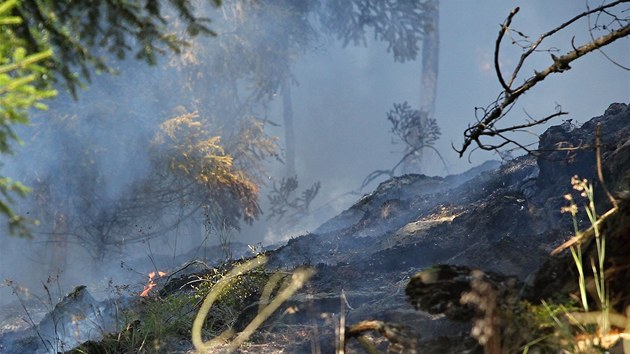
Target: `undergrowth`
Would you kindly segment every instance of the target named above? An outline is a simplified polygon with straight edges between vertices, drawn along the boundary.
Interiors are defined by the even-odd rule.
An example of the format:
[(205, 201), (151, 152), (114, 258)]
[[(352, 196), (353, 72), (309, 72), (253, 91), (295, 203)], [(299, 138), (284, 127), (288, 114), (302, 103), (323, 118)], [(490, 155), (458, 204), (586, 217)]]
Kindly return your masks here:
[(163, 298), (159, 297), (147, 298), (142, 305), (141, 310), (124, 310), (124, 318), (125, 326), (121, 332), (108, 335), (98, 343), (89, 342), (75, 349), (72, 353), (90, 354), (95, 353), (167, 353), (170, 342), (188, 335), (187, 331), (188, 325), (194, 315), (194, 304), (192, 296), (184, 294), (175, 294)]
[[(156, 294), (140, 299), (140, 304), (124, 311), (124, 327), (119, 333), (110, 334), (98, 342), (87, 342), (69, 353), (75, 354), (86, 354), (101, 353), (105, 354), (124, 353), (170, 353), (177, 350), (189, 349), (192, 324), (203, 300), (226, 275), (231, 268), (228, 267), (210, 269), (206, 274), (187, 284), (182, 289), (163, 296)], [(251, 304), (256, 302), (271, 274), (259, 267), (245, 275), (237, 277), (220, 295), (211, 313), (204, 322), (203, 336), (212, 338), (227, 330), (231, 330), (241, 322), (246, 322), (255, 316), (256, 310)], [(253, 308), (252, 315), (247, 316), (248, 308)], [(232, 266), (238, 267), (238, 262)]]
[[(232, 353), (249, 338), (273, 312), (304, 284), (313, 273), (311, 269), (299, 269), (293, 273), (269, 272), (263, 268), (266, 261), (264, 256), (260, 255), (248, 261), (236, 262), (229, 267), (215, 268), (182, 286), (179, 290), (163, 296), (155, 295), (143, 298), (141, 304), (124, 311), (124, 329), (118, 333), (106, 335), (100, 342), (87, 342), (68, 353), (75, 354), (154, 353), (168, 353), (190, 350), (191, 337), (197, 352), (204, 352), (217, 347), (223, 352)], [(202, 341), (203, 337), (212, 339), (207, 342)]]
[[(603, 215), (598, 215), (595, 206), (595, 200), (592, 183), (575, 175), (571, 180), (574, 193), (568, 193), (563, 197), (570, 203), (560, 211), (571, 215), (574, 228), (574, 236), (553, 253), (569, 248), (577, 274), (578, 294), (569, 294), (567, 301), (543, 302), (539, 306), (524, 301), (520, 305), (517, 328), (528, 336), (528, 340), (517, 350), (523, 354), (538, 353), (607, 353), (620, 339), (619, 331), (612, 331), (612, 324), (624, 330), (627, 325), (619, 320), (619, 315), (612, 312), (610, 297), (605, 271), (606, 253), (606, 236), (601, 231), (602, 220), (616, 210), (617, 206), (613, 202), (613, 208)], [(580, 209), (578, 197), (584, 201), (583, 210), (591, 226), (584, 231), (579, 229), (578, 220)], [(595, 250), (593, 257), (585, 251), (594, 242)], [(624, 354), (630, 354), (630, 349), (624, 341)]]

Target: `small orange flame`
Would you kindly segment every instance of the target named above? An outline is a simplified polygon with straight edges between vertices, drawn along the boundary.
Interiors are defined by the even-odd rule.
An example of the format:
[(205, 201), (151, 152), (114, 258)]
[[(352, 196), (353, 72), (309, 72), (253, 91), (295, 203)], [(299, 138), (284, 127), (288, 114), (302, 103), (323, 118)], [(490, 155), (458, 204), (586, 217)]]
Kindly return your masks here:
[(154, 280), (156, 276), (161, 277), (166, 276), (165, 272), (158, 271), (157, 273), (155, 272), (150, 272), (149, 275), (149, 279), (143, 290), (139, 295), (139, 296), (144, 297), (148, 296), (149, 293), (151, 289), (153, 289), (156, 285), (155, 281)]

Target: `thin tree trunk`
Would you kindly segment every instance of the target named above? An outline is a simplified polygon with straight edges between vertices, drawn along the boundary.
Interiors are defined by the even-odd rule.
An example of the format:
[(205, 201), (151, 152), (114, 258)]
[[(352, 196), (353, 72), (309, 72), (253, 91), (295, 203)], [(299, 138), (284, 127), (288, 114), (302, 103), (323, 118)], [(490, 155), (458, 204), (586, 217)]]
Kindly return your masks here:
[[(436, 102), (439, 62), (439, 0), (433, 0), (431, 3), (431, 8), (427, 13), (428, 20), (426, 24), (422, 47), (422, 63), (420, 99), (420, 111), (422, 112), (420, 126), (421, 130), (428, 125), (428, 119), (434, 116)], [(403, 170), (408, 173), (414, 172), (418, 173), (422, 171), (423, 154), (423, 150), (418, 150), (409, 157), (403, 166)], [(410, 153), (409, 149), (406, 153)]]
[(437, 91), (437, 83), (439, 64), (439, 0), (432, 0), (432, 11), (427, 14), (430, 19), (425, 30), (425, 35), (423, 39), (422, 58), (421, 93), (420, 109), (428, 113), (428, 117), (433, 117), (435, 110), (435, 106)]
[(291, 94), (291, 90), (290, 77), (288, 77), (283, 80), (282, 87), (283, 109), (283, 115), (285, 135), (286, 162), (286, 173), (287, 177), (292, 177), (296, 176), (295, 161), (295, 135), (293, 121), (292, 99)]
[(55, 219), (53, 229), (53, 234), (51, 240), (52, 245), (51, 250), (50, 274), (58, 274), (66, 269), (67, 261), (68, 244), (67, 233), (67, 219), (65, 215), (60, 213), (55, 216)]

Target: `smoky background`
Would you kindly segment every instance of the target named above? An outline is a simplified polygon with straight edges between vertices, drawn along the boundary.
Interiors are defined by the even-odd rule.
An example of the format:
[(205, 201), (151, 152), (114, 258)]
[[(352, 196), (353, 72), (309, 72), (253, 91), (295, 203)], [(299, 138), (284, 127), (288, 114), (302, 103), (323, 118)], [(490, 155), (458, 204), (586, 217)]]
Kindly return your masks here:
[[(43, 192), (18, 201), (16, 211), (41, 219), (31, 240), (5, 236), (0, 261), (0, 279), (12, 279), (37, 293), (49, 278), (59, 276), (60, 296), (78, 284), (99, 284), (104, 290), (109, 282), (133, 284), (141, 289), (149, 270), (179, 266), (180, 255), (195, 255), (195, 250), (220, 243), (218, 230), (209, 233), (202, 214), (179, 225), (179, 208), (130, 213), (115, 233), (118, 242), (99, 253), (99, 247), (85, 242), (103, 233), (99, 229), (75, 228), (60, 248), (58, 234), (68, 232), (63, 226), (77, 219), (96, 221), (114, 217), (125, 201), (133, 197), (139, 181), (151, 180), (151, 159), (156, 156), (149, 146), (165, 120), (194, 110), (213, 123), (208, 132), (226, 139), (236, 131), (237, 120), (230, 117), (240, 108), (227, 98), (237, 89), (241, 105), (251, 104), (250, 94), (270, 83), (245, 76), (228, 85), (224, 79), (230, 70), (239, 70), (239, 61), (221, 68), (229, 59), (219, 57), (240, 25), (224, 21), (227, 9), (210, 9), (208, 15), (218, 36), (195, 41), (194, 52), (199, 70), (182, 74), (174, 56), (165, 56), (153, 67), (129, 58), (115, 63), (119, 76), (95, 75), (76, 100), (66, 93), (50, 102), (50, 111), (35, 114), (32, 125), (18, 130), (24, 144), (16, 148), (15, 156), (2, 158), (5, 174)], [(379, 179), (360, 190), (361, 181), (374, 170), (392, 167), (403, 155), (403, 146), (392, 144), (391, 126), (385, 116), (395, 102), (407, 102), (416, 107), (420, 100), (421, 59), (396, 63), (386, 44), (366, 35), (366, 45), (344, 45), (319, 27), (313, 27), (314, 38), (305, 45), (291, 49), (290, 60), (285, 63), (276, 54), (278, 24), (271, 18), (258, 18), (250, 47), (263, 54), (258, 64), (278, 68), (289, 64), (295, 137), (295, 170), (299, 184), (298, 192), (318, 182), (322, 185), (308, 212), (296, 221), (268, 219), (268, 193), (286, 174), (286, 166), (272, 155), (260, 163), (264, 166), (260, 199), (263, 214), (250, 225), (243, 223), (228, 235), (232, 241), (260, 248), (308, 233), (358, 200), (385, 179)], [(500, 24), (515, 5), (522, 9), (512, 26), (534, 37), (585, 9), (584, 1), (482, 1), (449, 0), (440, 2), (440, 65), (435, 116), (443, 134), (434, 146), (445, 158), (448, 171), (436, 155), (427, 152), (420, 173), (439, 176), (460, 173), (489, 159), (501, 159), (493, 153), (478, 151), (459, 159), (451, 145), (460, 146), (465, 128), (474, 121), (474, 107), (488, 105), (500, 91), (493, 67), (493, 49)], [(628, 72), (615, 66), (596, 53), (576, 61), (571, 71), (545, 81), (513, 110), (512, 119), (549, 114), (560, 104), (578, 124), (602, 113), (611, 102), (628, 102), (630, 87)], [(280, 90), (264, 92), (269, 97), (248, 107), (247, 114), (255, 115), (269, 136), (278, 138), (279, 160), (286, 159)], [(588, 23), (581, 23), (549, 46), (557, 46), (561, 53), (569, 50), (573, 34), (577, 44), (588, 40)], [(628, 39), (624, 39), (606, 48), (606, 54), (630, 66)], [(505, 44), (500, 63), (508, 69), (517, 61), (522, 49)], [(541, 52), (531, 64), (540, 68), (549, 65), (549, 54)], [(10, 287), (0, 287), (0, 298), (3, 303), (14, 299)], [(534, 143), (544, 127), (537, 127), (527, 139)]]

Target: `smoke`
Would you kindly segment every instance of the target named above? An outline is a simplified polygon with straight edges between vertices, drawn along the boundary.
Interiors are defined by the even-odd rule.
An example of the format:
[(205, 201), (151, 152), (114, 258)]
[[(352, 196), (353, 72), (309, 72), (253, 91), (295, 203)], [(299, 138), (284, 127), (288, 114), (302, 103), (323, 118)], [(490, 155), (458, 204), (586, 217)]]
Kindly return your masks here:
[[(371, 171), (392, 167), (401, 157), (405, 147), (393, 145), (386, 114), (395, 102), (420, 102), (420, 61), (395, 62), (386, 45), (368, 37), (366, 46), (345, 46), (314, 28), (307, 28), (293, 45), (277, 40), (284, 31), (302, 30), (306, 16), (290, 23), (276, 20), (287, 13), (255, 14), (247, 22), (229, 21), (236, 8), (227, 1), (223, 9), (210, 13), (218, 37), (199, 40), (181, 56), (165, 56), (154, 68), (133, 60), (117, 62), (118, 76), (95, 75), (87, 88), (79, 93), (78, 102), (66, 94), (50, 102), (51, 110), (34, 115), (33, 124), (18, 131), (25, 143), (13, 157), (4, 159), (4, 173), (34, 188), (30, 197), (16, 205), (17, 211), (40, 220), (31, 240), (5, 237), (0, 265), (0, 279), (10, 278), (36, 291), (49, 276), (61, 272), (62, 293), (79, 284), (126, 274), (119, 281), (144, 282), (144, 273), (159, 255), (173, 258), (194, 248), (218, 242), (208, 230), (203, 212), (194, 213), (185, 224), (176, 223), (188, 206), (188, 198), (163, 209), (150, 203), (132, 210), (130, 205), (140, 194), (144, 182), (156, 180), (151, 142), (163, 121), (183, 113), (198, 111), (212, 135), (221, 136), (227, 147), (239, 139), (239, 123), (250, 120), (264, 123), (267, 135), (283, 137), (281, 82), (288, 77), (294, 84), (292, 88), (296, 141), (296, 170), (301, 191), (320, 181), (322, 186), (311, 206), (312, 213), (296, 224), (266, 220), (266, 214), (251, 226), (242, 223), (242, 232), (233, 234), (234, 240), (246, 243), (274, 243), (311, 231), (373, 189), (380, 180), (363, 190), (356, 190)], [(475, 151), (470, 161), (457, 158), (450, 144), (460, 145), (463, 131), (474, 119), (474, 107), (488, 105), (500, 89), (487, 67), (499, 26), (514, 4), (498, 0), (479, 2), (442, 0), (440, 69), (435, 117), (443, 132), (436, 146), (449, 164), (449, 173), (458, 173), (495, 156)], [(523, 119), (522, 108), (535, 115), (552, 111), (558, 102), (580, 122), (600, 113), (610, 102), (628, 100), (628, 74), (593, 54), (569, 72), (546, 83), (514, 112), (515, 119)], [(584, 9), (582, 4), (566, 0), (561, 6), (540, 0), (522, 2), (522, 11), (515, 22), (532, 36), (549, 29), (561, 18), (567, 18)], [(266, 172), (252, 172), (257, 181), (264, 182), (260, 202), (264, 212), (267, 207), (266, 193), (273, 182), (284, 176), (285, 167), (272, 156), (261, 163)], [(447, 174), (437, 158), (428, 152), (423, 173), (430, 175)], [(609, 53), (628, 64), (628, 42), (611, 47)], [(502, 60), (507, 69), (518, 59), (518, 50), (508, 50)], [(9, 289), (3, 286), (0, 297), (4, 302), (13, 299)], [(240, 160), (236, 162), (248, 166), (259, 161)], [(285, 142), (279, 141), (280, 159)], [(549, 63), (543, 55), (538, 64)], [(565, 47), (571, 38), (562, 38)], [(125, 271), (131, 263), (138, 267)], [(142, 214), (156, 208), (155, 214)]]

